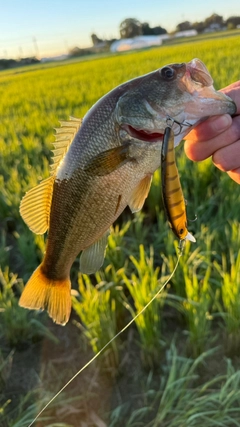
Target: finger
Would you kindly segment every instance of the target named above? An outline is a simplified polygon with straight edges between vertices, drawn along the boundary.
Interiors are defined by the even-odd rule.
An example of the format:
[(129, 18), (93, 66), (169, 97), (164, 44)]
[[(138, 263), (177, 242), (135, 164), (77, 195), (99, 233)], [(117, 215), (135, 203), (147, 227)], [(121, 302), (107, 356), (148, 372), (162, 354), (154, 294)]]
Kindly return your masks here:
[(220, 170), (228, 172), (238, 168), (240, 167), (240, 140), (239, 140), (235, 142), (218, 150), (214, 153), (212, 158), (213, 162)]
[(237, 169), (227, 172), (231, 179), (233, 179), (236, 183), (240, 184), (240, 168), (235, 168)]
[(220, 90), (223, 91), (228, 90), (228, 91), (234, 88), (240, 88), (240, 80), (237, 81), (233, 83), (232, 83), (226, 87)]
[(224, 115), (218, 116), (214, 116), (212, 117), (200, 124), (194, 129), (186, 136), (186, 140), (196, 141), (200, 142), (202, 141), (206, 141), (211, 139), (222, 132), (230, 127), (232, 123), (232, 119), (230, 115), (226, 114)]
[[(220, 116), (216, 116), (212, 117), (200, 124), (187, 135), (186, 139), (194, 141), (198, 140), (199, 142), (211, 139), (216, 135), (220, 133), (226, 129), (231, 125), (231, 119), (229, 115), (224, 115)], [(235, 103), (237, 107), (236, 115), (240, 113), (240, 80), (221, 90), (221, 91), (230, 97)]]
[[(200, 142), (185, 141), (185, 150), (186, 154), (191, 160), (196, 161), (200, 161), (205, 159), (209, 157), (222, 148), (232, 144), (240, 139), (240, 116), (236, 116), (232, 121), (232, 126), (220, 134), (211, 139)], [(239, 151), (237, 156), (237, 153), (236, 156), (239, 160)], [(234, 167), (227, 169), (229, 170), (234, 168)]]
[(237, 110), (235, 114), (240, 114), (240, 81), (237, 82), (221, 90), (221, 92), (225, 93), (228, 96), (234, 101), (237, 107)]

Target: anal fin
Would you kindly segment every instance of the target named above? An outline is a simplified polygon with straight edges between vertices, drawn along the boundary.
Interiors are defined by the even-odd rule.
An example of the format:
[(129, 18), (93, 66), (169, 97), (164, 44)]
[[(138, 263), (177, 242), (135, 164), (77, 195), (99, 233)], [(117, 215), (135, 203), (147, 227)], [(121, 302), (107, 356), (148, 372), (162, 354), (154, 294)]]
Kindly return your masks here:
[(137, 186), (132, 193), (129, 202), (128, 200), (128, 204), (130, 208), (133, 213), (138, 211), (142, 209), (144, 203), (146, 198), (147, 198), (150, 188), (152, 179), (152, 175), (148, 175), (144, 178), (143, 178)]
[(100, 269), (104, 261), (106, 247), (109, 234), (108, 230), (102, 237), (90, 246), (84, 250), (83, 251), (80, 257), (80, 271), (84, 274), (90, 274), (94, 273)]

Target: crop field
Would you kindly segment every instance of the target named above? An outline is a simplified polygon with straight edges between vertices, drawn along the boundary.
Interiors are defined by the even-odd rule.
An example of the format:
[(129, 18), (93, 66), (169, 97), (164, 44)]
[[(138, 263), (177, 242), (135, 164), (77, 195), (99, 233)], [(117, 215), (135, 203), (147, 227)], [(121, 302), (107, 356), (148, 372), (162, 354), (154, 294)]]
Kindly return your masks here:
[[(178, 243), (168, 227), (162, 204), (160, 170), (155, 172), (150, 193), (141, 212), (134, 215), (127, 209), (113, 226), (103, 267), (94, 275), (86, 276), (79, 273), (79, 259), (76, 260), (71, 271), (72, 287), (72, 313), (69, 323), (64, 327), (55, 325), (45, 312), (32, 312), (19, 307), (18, 300), (24, 286), (31, 274), (41, 261), (44, 253), (46, 237), (33, 234), (24, 223), (19, 214), (20, 200), (25, 193), (49, 175), (54, 129), (59, 126), (59, 120), (83, 116), (100, 97), (119, 84), (173, 62), (185, 62), (197, 57), (205, 63), (214, 80), (214, 86), (218, 89), (240, 79), (240, 36), (228, 37), (184, 43), (135, 52), (18, 69), (0, 73), (0, 341), (0, 424), (4, 427), (27, 427), (37, 414), (61, 387), (145, 306), (173, 271), (178, 258)], [(144, 313), (59, 395), (33, 425), (37, 427), (119, 427), (198, 427), (204, 423), (205, 427), (219, 426), (226, 427), (240, 426), (240, 186), (214, 167), (210, 159), (197, 163), (187, 160), (182, 143), (177, 149), (177, 161), (189, 219), (198, 218), (188, 226), (196, 238), (196, 243), (186, 245), (177, 270), (170, 282)]]

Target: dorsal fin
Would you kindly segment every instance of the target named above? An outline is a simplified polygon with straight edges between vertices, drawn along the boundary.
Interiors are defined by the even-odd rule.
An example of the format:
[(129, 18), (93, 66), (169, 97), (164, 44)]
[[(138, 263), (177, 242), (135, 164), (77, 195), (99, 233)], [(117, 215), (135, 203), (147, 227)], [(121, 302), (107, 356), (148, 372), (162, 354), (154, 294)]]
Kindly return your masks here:
[(48, 228), (52, 199), (54, 176), (59, 165), (67, 151), (73, 139), (81, 125), (82, 121), (81, 119), (76, 119), (71, 116), (69, 121), (60, 121), (61, 127), (56, 130), (56, 140), (53, 145), (55, 149), (53, 151), (54, 156), (53, 159), (53, 165), (51, 165), (51, 176), (40, 183), (40, 184), (28, 191), (22, 199), (20, 206), (20, 213), (23, 219), (30, 229), (37, 234), (42, 234), (46, 232)]
[(59, 165), (67, 151), (74, 137), (81, 125), (82, 120), (71, 117), (69, 121), (60, 121), (61, 127), (56, 130), (56, 140), (53, 145), (55, 149), (53, 151), (54, 155), (53, 160), (53, 165), (51, 165), (51, 176), (43, 181), (37, 186), (26, 193), (21, 202), (20, 207), (20, 213), (24, 221), (33, 232), (37, 234), (42, 234), (46, 232), (49, 226), (49, 219), (51, 207), (54, 180), (54, 176)]
[(79, 119), (71, 117), (69, 121), (60, 121), (61, 127), (55, 129), (56, 133), (55, 137), (56, 139), (54, 143), (53, 142), (54, 148), (52, 151), (54, 155), (52, 160), (54, 164), (50, 165), (51, 171), (51, 175), (54, 176), (59, 165), (69, 148), (76, 134), (82, 123), (82, 119)]

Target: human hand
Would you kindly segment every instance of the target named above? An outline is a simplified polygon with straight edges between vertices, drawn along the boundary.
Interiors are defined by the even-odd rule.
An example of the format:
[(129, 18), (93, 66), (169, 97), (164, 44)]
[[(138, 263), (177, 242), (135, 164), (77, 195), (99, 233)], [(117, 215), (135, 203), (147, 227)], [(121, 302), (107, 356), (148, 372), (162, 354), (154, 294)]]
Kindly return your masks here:
[(227, 172), (230, 177), (240, 185), (240, 81), (238, 81), (221, 90), (223, 92), (234, 100), (237, 106), (237, 110), (236, 114), (233, 118), (229, 115), (214, 116), (201, 123), (186, 136), (185, 147), (185, 152), (190, 159), (194, 161), (200, 161), (212, 156), (212, 160), (216, 167), (223, 171)]

